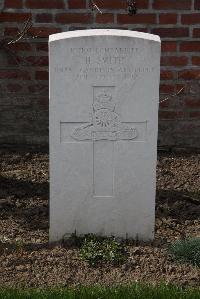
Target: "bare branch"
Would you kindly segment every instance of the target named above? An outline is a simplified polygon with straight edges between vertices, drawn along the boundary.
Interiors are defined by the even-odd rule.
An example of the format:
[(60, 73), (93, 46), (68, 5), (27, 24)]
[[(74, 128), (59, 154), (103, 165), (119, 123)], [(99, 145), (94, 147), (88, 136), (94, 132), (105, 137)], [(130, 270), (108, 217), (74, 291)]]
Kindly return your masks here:
[(93, 0), (91, 0), (91, 5), (92, 9), (96, 9), (98, 12), (102, 14), (102, 12), (97, 5)]
[(185, 88), (186, 87), (182, 87), (179, 91), (173, 94), (171, 94), (164, 99), (159, 102), (160, 103), (162, 103), (168, 100), (173, 97), (177, 96), (181, 93), (182, 93)]
[(32, 22), (30, 21), (30, 17), (26, 22), (23, 29), (20, 31), (19, 32), (16, 37), (17, 38), (13, 39), (7, 43), (7, 45), (14, 44), (18, 42), (22, 39), (24, 38), (24, 37), (32, 26)]

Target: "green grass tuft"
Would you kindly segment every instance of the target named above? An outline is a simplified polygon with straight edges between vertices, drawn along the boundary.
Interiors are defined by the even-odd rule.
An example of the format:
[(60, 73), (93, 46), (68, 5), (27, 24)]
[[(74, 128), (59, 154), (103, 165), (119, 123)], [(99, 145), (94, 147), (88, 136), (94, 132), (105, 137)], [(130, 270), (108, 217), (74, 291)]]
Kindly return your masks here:
[(155, 286), (140, 284), (133, 284), (133, 285), (109, 287), (98, 286), (73, 288), (69, 289), (64, 288), (60, 289), (34, 289), (30, 290), (8, 289), (4, 288), (0, 289), (0, 299), (200, 299), (200, 291), (197, 289), (182, 289), (171, 285), (161, 285)]
[(113, 238), (108, 238), (98, 237), (94, 235), (89, 235), (87, 236), (86, 236), (81, 246), (80, 251), (81, 258), (86, 261), (91, 265), (93, 266), (100, 262), (110, 262), (115, 264), (119, 264), (124, 262), (127, 258), (127, 254), (124, 245), (119, 243)]
[(175, 259), (180, 261), (183, 262), (187, 262), (193, 265), (200, 267), (200, 238), (198, 237), (194, 238), (192, 238), (183, 240), (179, 240), (172, 244), (169, 248), (169, 252), (173, 255)]

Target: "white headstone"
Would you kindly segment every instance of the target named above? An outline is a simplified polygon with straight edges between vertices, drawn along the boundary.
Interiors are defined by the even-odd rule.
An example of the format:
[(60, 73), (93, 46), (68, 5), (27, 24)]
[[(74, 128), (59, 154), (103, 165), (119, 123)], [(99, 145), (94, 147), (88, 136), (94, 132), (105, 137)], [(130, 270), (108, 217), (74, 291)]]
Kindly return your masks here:
[(160, 53), (160, 40), (159, 36), (125, 30), (102, 30), (98, 29), (68, 32), (50, 36), (50, 204), (50, 241), (57, 241), (76, 232), (77, 235), (92, 233), (99, 235), (135, 238), (146, 240), (152, 239), (154, 235), (156, 159), (157, 154), (158, 105), (159, 101)]

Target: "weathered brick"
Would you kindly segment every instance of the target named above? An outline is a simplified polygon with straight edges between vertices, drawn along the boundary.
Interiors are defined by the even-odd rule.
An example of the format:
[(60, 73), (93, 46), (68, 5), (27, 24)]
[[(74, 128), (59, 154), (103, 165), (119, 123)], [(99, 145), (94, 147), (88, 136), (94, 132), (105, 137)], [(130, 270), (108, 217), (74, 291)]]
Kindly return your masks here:
[(180, 51), (183, 52), (196, 52), (200, 51), (200, 41), (185, 41), (187, 42), (182, 42), (180, 45)]
[(64, 9), (65, 7), (64, 1), (62, 0), (26, 0), (25, 4), (27, 8), (34, 9)]
[(31, 80), (30, 74), (26, 71), (18, 70), (0, 70), (0, 79), (8, 79), (25, 80)]
[(166, 110), (168, 111), (159, 111), (159, 115), (160, 119), (176, 119), (183, 118), (184, 114), (183, 111), (178, 110), (174, 111)]
[(153, 8), (161, 10), (164, 9), (169, 10), (173, 9), (182, 10), (186, 10), (191, 8), (192, 2), (191, 0), (154, 0), (153, 3)]
[(170, 94), (174, 92), (175, 92), (176, 86), (173, 84), (160, 84), (160, 93), (163, 93)]
[(127, 15), (129, 14), (118, 14), (117, 17), (117, 22), (120, 24), (156, 24), (156, 15), (154, 14), (139, 14), (132, 16)]
[(109, 23), (113, 23), (114, 21), (114, 15), (109, 13), (100, 14), (100, 13), (96, 15), (96, 23), (100, 23), (102, 24)]
[(10, 44), (9, 47), (11, 49), (14, 51), (31, 51), (32, 49), (32, 47), (30, 43), (26, 42), (15, 42), (17, 43)]
[(41, 14), (37, 14), (35, 17), (35, 21), (38, 23), (51, 23), (53, 20), (53, 16), (52, 14), (44, 13), (39, 13)]
[(4, 36), (16, 36), (18, 34), (19, 30), (17, 27), (5, 27), (4, 32)]
[(14, 22), (19, 23), (17, 22), (21, 23), (26, 22), (31, 16), (31, 14), (30, 13), (26, 13), (20, 12), (22, 13), (6, 12), (1, 12), (0, 15), (0, 22)]
[(38, 80), (48, 80), (49, 78), (49, 76), (48, 71), (36, 71), (35, 74), (35, 79)]
[(188, 61), (188, 57), (184, 56), (164, 56), (162, 57), (161, 58), (161, 65), (166, 66), (183, 66), (187, 65)]
[(36, 83), (28, 86), (28, 90), (32, 93), (35, 93), (44, 94), (42, 93), (47, 94), (48, 92), (48, 84), (46, 84), (46, 81), (44, 84), (40, 84)]
[(186, 28), (181, 27), (177, 28), (154, 28), (150, 31), (154, 34), (156, 34), (160, 36), (161, 37), (166, 38), (164, 37), (170, 38), (187, 37), (189, 37), (189, 28)]
[(200, 56), (193, 56), (192, 59), (192, 64), (195, 65), (200, 65)]
[(29, 30), (29, 34), (35, 37), (48, 37), (49, 35), (61, 32), (61, 29), (60, 28), (52, 27), (33, 27)]
[(200, 24), (200, 13), (195, 13), (191, 14), (184, 14), (181, 16), (181, 20), (182, 24), (186, 24), (191, 25), (196, 24)]
[(56, 14), (55, 19), (57, 23), (65, 24), (78, 23), (82, 24), (91, 23), (92, 19), (92, 15), (87, 13), (59, 13), (61, 14)]
[(195, 0), (194, 5), (194, 6), (196, 10), (200, 10), (200, 0)]
[(5, 0), (4, 7), (7, 8), (15, 8), (19, 9), (23, 7), (23, 3), (22, 0)]
[(161, 44), (161, 48), (162, 52), (176, 52), (177, 48), (177, 43), (174, 41), (163, 41)]
[(48, 56), (28, 56), (30, 57), (26, 57), (26, 60), (29, 65), (36, 66), (48, 66)]
[(178, 73), (178, 75), (180, 79), (191, 80), (196, 79), (200, 79), (200, 70), (198, 69), (199, 70), (195, 69), (185, 69), (187, 70), (183, 70)]
[(191, 118), (195, 118), (200, 119), (200, 111), (191, 111), (189, 114), (189, 115)]
[(200, 108), (200, 95), (198, 98), (190, 97), (192, 98), (187, 98), (184, 100), (185, 104), (186, 107), (189, 108), (195, 109), (198, 108), (196, 109)]
[(160, 76), (161, 80), (172, 80), (174, 77), (173, 71), (163, 70), (161, 70)]
[(69, 9), (81, 9), (86, 8), (86, 0), (68, 0), (68, 5)]
[(43, 51), (47, 52), (48, 50), (48, 43), (46, 42), (42, 43), (37, 43), (36, 46), (36, 50), (39, 51)]
[[(104, 1), (100, 0), (95, 0), (96, 5), (101, 9), (126, 9), (127, 7), (127, 2), (123, 0), (108, 0)], [(141, 0), (137, 2), (137, 5), (138, 9), (147, 9), (149, 5), (149, 0)]]
[(177, 14), (175, 13), (162, 13), (164, 14), (160, 14), (159, 17), (159, 23), (162, 24), (176, 24), (177, 22)]
[(22, 90), (22, 86), (19, 84), (13, 84), (15, 83), (11, 84), (11, 83), (7, 85), (7, 90), (10, 92), (18, 92)]
[(200, 38), (200, 28), (194, 28), (193, 31), (193, 37), (196, 38)]

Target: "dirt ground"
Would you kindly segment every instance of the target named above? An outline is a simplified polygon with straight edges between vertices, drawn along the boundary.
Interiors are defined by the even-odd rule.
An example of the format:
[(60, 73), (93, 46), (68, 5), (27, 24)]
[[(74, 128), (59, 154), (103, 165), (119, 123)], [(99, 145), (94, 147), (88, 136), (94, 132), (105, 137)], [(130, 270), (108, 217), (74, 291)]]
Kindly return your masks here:
[(128, 246), (128, 260), (123, 264), (119, 266), (108, 264), (92, 267), (80, 259), (78, 248), (48, 245), (48, 210), (49, 188), (49, 162), (47, 153), (28, 151), (17, 151), (0, 150), (0, 285), (31, 287), (46, 286), (70, 286), (80, 284), (86, 284), (101, 283), (109, 285), (116, 283), (127, 283), (133, 281), (139, 281), (155, 283), (161, 281), (186, 286), (200, 286), (200, 269), (186, 264), (177, 264), (167, 252), (167, 245), (176, 239), (200, 235), (200, 154), (178, 154), (160, 153), (157, 166), (156, 228), (155, 239), (151, 244), (136, 243)]

